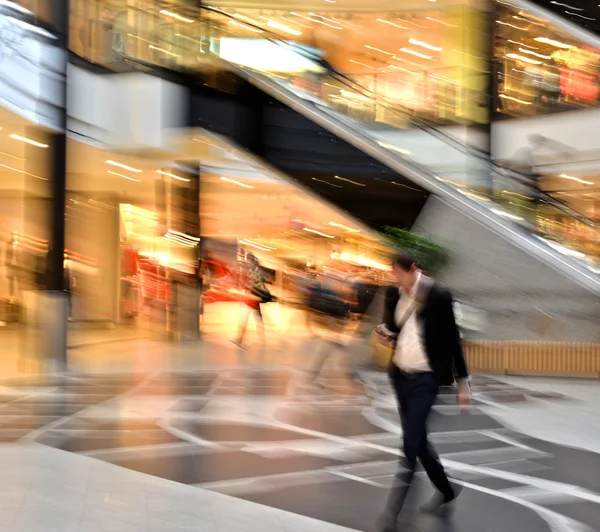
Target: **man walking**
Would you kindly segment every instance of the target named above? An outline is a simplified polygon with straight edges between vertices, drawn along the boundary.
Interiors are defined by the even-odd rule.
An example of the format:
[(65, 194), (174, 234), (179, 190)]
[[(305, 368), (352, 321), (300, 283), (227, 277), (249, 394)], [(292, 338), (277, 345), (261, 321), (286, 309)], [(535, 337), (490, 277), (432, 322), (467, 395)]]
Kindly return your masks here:
[(380, 336), (395, 344), (393, 357), (390, 366), (390, 378), (397, 398), (403, 432), (404, 455), (379, 523), (379, 531), (384, 532), (396, 532), (398, 519), (413, 478), (418, 458), (438, 493), (422, 510), (431, 513), (446, 513), (458, 495), (458, 488), (451, 484), (437, 455), (428, 441), (426, 423), (440, 386), (452, 385), (458, 377), (458, 402), (462, 409), (470, 403), (470, 388), (467, 369), (463, 354), (459, 331), (455, 320), (451, 294), (421, 272), (417, 267), (415, 259), (402, 253), (393, 260), (393, 273), (398, 287), (390, 287), (386, 295), (384, 311), (384, 323), (377, 328)]

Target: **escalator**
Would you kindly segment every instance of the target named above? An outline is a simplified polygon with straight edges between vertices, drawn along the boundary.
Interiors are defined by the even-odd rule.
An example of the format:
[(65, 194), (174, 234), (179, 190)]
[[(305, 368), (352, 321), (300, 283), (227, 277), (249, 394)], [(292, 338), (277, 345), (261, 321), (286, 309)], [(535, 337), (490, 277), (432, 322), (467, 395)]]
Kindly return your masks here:
[[(212, 57), (213, 81), (195, 88), (192, 105), (192, 125), (206, 128), (231, 138), (236, 143), (362, 220), (377, 228), (386, 225), (414, 226), (432, 195), (462, 214), (484, 225), (487, 229), (595, 293), (600, 293), (599, 225), (568, 204), (538, 190), (527, 176), (493, 163), (482, 153), (465, 145), (460, 139), (415, 118), (399, 105), (390, 103), (334, 71), (324, 61), (297, 45), (280, 39), (262, 29), (253, 40), (263, 40), (267, 46), (264, 50), (277, 50), (291, 61), (308, 63), (304, 77), (266, 74), (238, 59), (237, 64)], [(559, 228), (575, 227), (586, 236), (583, 243)], [(210, 9), (211, 20), (231, 16)]]

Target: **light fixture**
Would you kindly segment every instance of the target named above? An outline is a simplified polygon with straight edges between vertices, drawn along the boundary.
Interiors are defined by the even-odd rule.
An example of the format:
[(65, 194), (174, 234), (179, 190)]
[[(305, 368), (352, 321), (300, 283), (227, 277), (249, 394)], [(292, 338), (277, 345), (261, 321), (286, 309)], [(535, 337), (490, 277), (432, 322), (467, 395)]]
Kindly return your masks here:
[(29, 176), (33, 177), (38, 179), (47, 181), (48, 179), (44, 177), (33, 174), (17, 168), (12, 167), (8, 165), (2, 164), (0, 164), (0, 167), (9, 170), (13, 171)]
[(239, 181), (222, 176), (220, 179), (223, 181), (234, 184), (241, 187), (251, 189), (255, 188), (254, 187), (254, 186), (243, 183)]
[(157, 170), (156, 173), (182, 181), (186, 182), (190, 182), (191, 180), (187, 178), (182, 177), (162, 170)]
[(533, 103), (521, 99), (504, 94), (500, 94), (499, 97), (507, 100), (514, 101), (517, 103), (525, 105), (530, 105)]
[(528, 50), (524, 48), (519, 48), (519, 51), (522, 53), (528, 54), (543, 59), (551, 59), (551, 56), (540, 54), (531, 50)]
[(192, 23), (195, 21), (193, 20), (183, 16), (165, 9), (164, 9), (159, 12), (164, 15), (178, 20), (184, 22), (188, 23)]
[(401, 48), (400, 51), (423, 59), (432, 60), (434, 56), (430, 56), (414, 50), (407, 48)]
[(564, 12), (568, 15), (575, 16), (576, 16), (586, 20), (592, 21), (596, 20), (596, 18), (590, 17), (585, 16), (580, 14), (567, 11)]
[(384, 19), (378, 18), (376, 20), (381, 23), (382, 23), (395, 27), (399, 29), (408, 30), (409, 28), (392, 22)]
[(341, 181), (344, 181), (357, 186), (364, 187), (366, 186), (366, 184), (358, 182), (339, 176), (335, 175), (334, 178)]
[(10, 134), (9, 137), (15, 140), (21, 141), (34, 146), (42, 148), (47, 148), (50, 146), (47, 144), (41, 143), (22, 136), (15, 134)]
[(539, 65), (543, 63), (540, 61), (531, 59), (527, 57), (522, 56), (518, 54), (513, 53), (509, 53), (504, 57), (517, 60), (530, 64), (535, 65)]
[(201, 239), (198, 237), (194, 237), (185, 233), (180, 232), (169, 228), (168, 233), (178, 236), (182, 238), (196, 242), (199, 242)]
[(262, 251), (272, 251), (277, 250), (277, 248), (269, 246), (249, 240), (244, 239), (240, 239), (238, 243), (248, 246), (253, 247)]
[(510, 40), (509, 38), (508, 42), (514, 44), (528, 48), (535, 50), (539, 49), (538, 47), (534, 47), (518, 41)]
[(526, 28), (525, 28), (511, 24), (511, 23), (504, 22), (499, 20), (496, 21), (496, 22), (501, 25), (511, 27), (520, 31), (530, 31)]
[(355, 64), (374, 70), (377, 70), (377, 68), (367, 64), (351, 59), (350, 58), (349, 62)]
[(233, 20), (229, 20), (229, 23), (243, 28), (255, 33), (262, 33), (263, 31), (257, 28), (255, 28), (245, 23), (240, 22)]
[(312, 29), (312, 27), (303, 23), (296, 21), (290, 19), (282, 16), (281, 19), (286, 21), (300, 26), (308, 29)]
[(585, 9), (573, 6), (563, 3), (553, 0), (550, 3), (554, 5), (571, 9), (578, 11), (582, 11)]
[(426, 17), (427, 20), (441, 24), (449, 27), (453, 27), (455, 28), (458, 26), (457, 25), (449, 23), (433, 17), (427, 16), (429, 17)]
[(173, 57), (180, 57), (180, 55), (176, 53), (170, 51), (160, 47), (158, 47), (152, 44), (150, 44), (148, 48), (150, 49), (164, 53)]
[(420, 46), (433, 51), (441, 51), (444, 49), (421, 41), (411, 38), (410, 37), (409, 42), (410, 43), (414, 45)]
[(393, 56), (394, 54), (372, 46), (368, 45), (364, 45), (365, 48), (382, 53), (386, 55)]
[(335, 236), (327, 234), (317, 230), (306, 227), (303, 228), (304, 231), (331, 239), (335, 238)]
[(291, 35), (298, 36), (302, 35), (302, 32), (289, 27), (277, 21), (273, 20), (269, 20), (267, 24), (270, 27), (282, 31)]
[(110, 170), (107, 170), (107, 173), (132, 181), (137, 182), (141, 182), (141, 180)]
[(314, 181), (320, 182), (335, 188), (344, 188), (340, 185), (337, 185), (329, 182), (325, 180), (319, 179), (314, 177), (310, 178)]
[(558, 176), (564, 179), (571, 180), (587, 185), (593, 185), (596, 183), (588, 181), (587, 181), (577, 177), (568, 175), (563, 173)]
[(352, 228), (332, 221), (328, 223), (333, 227), (339, 228), (349, 232), (356, 233), (362, 232), (361, 231), (361, 230)]
[(323, 20), (318, 19), (320, 18), (313, 18), (320, 16), (313, 13), (308, 13), (313, 16), (306, 16), (295, 12), (291, 12), (290, 14), (297, 17), (303, 18), (310, 21), (324, 25), (333, 29), (340, 30), (344, 29), (343, 28), (326, 22)]
[(117, 162), (113, 160), (106, 160), (105, 162), (110, 165), (114, 166), (133, 172), (137, 173), (141, 173), (142, 171), (143, 170), (139, 169)]
[(549, 45), (557, 48), (564, 49), (570, 49), (573, 47), (572, 46), (565, 43), (544, 37), (535, 37), (534, 41)]

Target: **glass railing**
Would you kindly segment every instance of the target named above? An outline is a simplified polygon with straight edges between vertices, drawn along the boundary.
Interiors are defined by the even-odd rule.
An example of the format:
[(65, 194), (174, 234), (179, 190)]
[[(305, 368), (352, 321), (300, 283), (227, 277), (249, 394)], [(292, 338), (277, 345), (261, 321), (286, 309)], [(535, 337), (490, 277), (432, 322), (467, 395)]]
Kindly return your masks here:
[[(215, 9), (204, 8), (195, 14), (185, 11), (180, 32), (173, 27), (167, 36), (163, 27), (147, 23), (148, 31), (142, 38), (139, 30), (134, 36), (122, 32), (119, 39), (112, 33), (110, 39), (111, 44), (99, 62), (111, 68), (121, 68), (125, 65), (152, 65), (176, 69), (197, 69), (217, 58), (242, 67), (259, 79), (263, 78), (302, 99), (351, 129), (375, 142), (379, 147), (402, 158), (432, 180), (452, 186), (455, 190), (485, 206), (495, 215), (520, 226), (560, 253), (579, 259), (598, 274), (600, 266), (600, 230), (598, 224), (569, 205), (539, 190), (530, 177), (493, 163), (483, 154), (467, 146), (460, 140), (432, 127), (428, 120), (418, 117), (400, 101), (392, 100), (359, 84), (348, 76), (337, 72), (321, 57), (318, 50), (284, 39), (262, 27), (258, 27)], [(198, 32), (191, 37), (192, 27)]]

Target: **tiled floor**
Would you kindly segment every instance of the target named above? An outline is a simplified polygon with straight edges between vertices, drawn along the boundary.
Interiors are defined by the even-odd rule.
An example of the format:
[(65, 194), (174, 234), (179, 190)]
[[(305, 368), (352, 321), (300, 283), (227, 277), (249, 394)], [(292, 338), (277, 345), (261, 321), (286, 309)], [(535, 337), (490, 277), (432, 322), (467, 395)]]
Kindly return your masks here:
[[(262, 531), (269, 530), (331, 532), (347, 529), (371, 531), (396, 468), (400, 431), (395, 404), (384, 374), (363, 371), (364, 387), (351, 386), (335, 370), (324, 375), (322, 390), (306, 385), (302, 373), (281, 362), (242, 364), (221, 344), (204, 349), (202, 363), (192, 360), (193, 347), (185, 348), (185, 356), (176, 362), (172, 357), (130, 346), (132, 359), (117, 372), (73, 372), (66, 376), (6, 378), (0, 387), (0, 463), (4, 481), (0, 487), (0, 532), (75, 531), (79, 532)], [(456, 515), (452, 521), (428, 519), (413, 509), (431, 490), (421, 474), (405, 517), (404, 532), (586, 532), (600, 529), (600, 386), (598, 382), (475, 376), (474, 403), (468, 416), (458, 416), (452, 390), (443, 391), (431, 418), (432, 439), (448, 468), (465, 486)]]
[[(70, 352), (72, 372), (66, 376), (12, 377), (0, 382), (0, 465), (4, 481), (0, 487), (0, 532), (75, 531), (79, 532), (264, 531), (269, 530), (331, 532), (349, 529), (371, 531), (395, 471), (400, 431), (396, 407), (384, 374), (362, 371), (365, 386), (353, 387), (333, 368), (324, 376), (322, 390), (306, 385), (302, 372), (293, 368), (308, 367), (316, 346), (309, 342), (273, 343), (265, 350), (238, 351), (226, 340), (176, 346), (144, 339), (123, 344), (87, 346)], [(443, 392), (431, 418), (432, 439), (449, 469), (466, 487), (452, 522), (425, 518), (413, 509), (431, 490), (421, 474), (415, 496), (406, 513), (402, 532), (591, 532), (600, 528), (600, 382), (475, 376), (473, 406), (468, 416), (458, 416), (452, 391)]]

